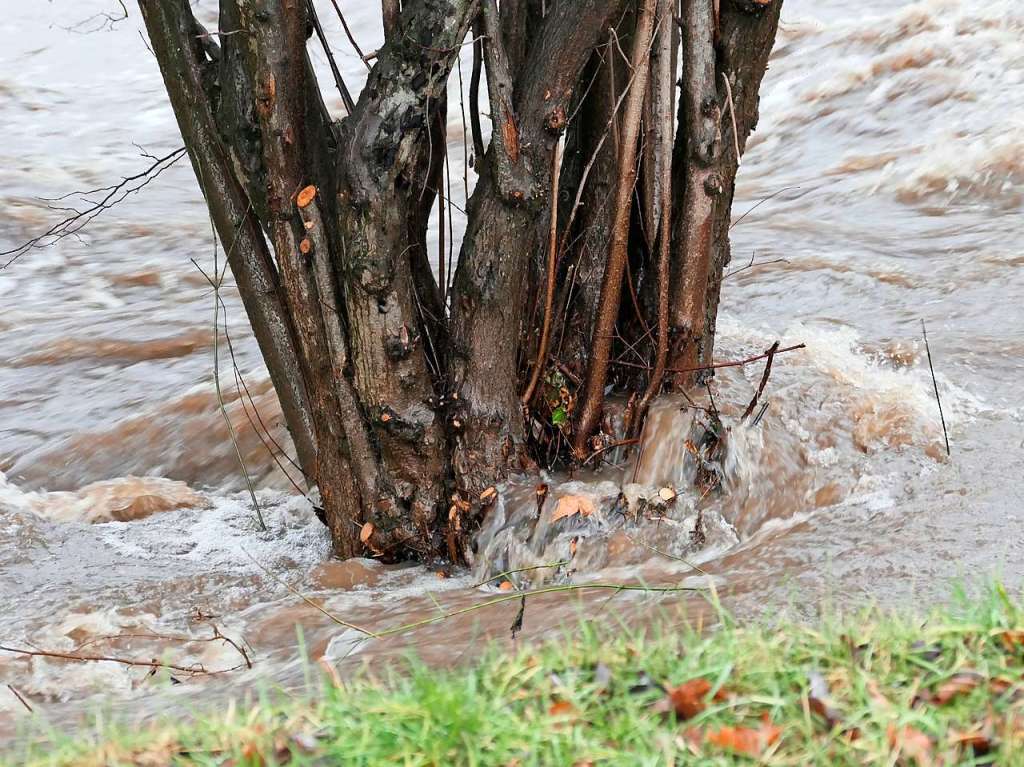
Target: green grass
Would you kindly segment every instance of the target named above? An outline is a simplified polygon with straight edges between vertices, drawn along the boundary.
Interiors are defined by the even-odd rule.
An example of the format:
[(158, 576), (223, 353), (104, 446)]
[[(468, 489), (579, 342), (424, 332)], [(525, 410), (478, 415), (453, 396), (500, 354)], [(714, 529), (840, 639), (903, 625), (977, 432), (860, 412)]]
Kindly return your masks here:
[[(668, 765), (766, 764), (781, 765), (1024, 765), (1024, 607), (997, 585), (984, 594), (923, 618), (873, 610), (807, 624), (741, 626), (719, 612), (721, 623), (708, 631), (666, 620), (646, 630), (583, 624), (560, 640), (525, 648), (515, 656), (494, 652), (471, 667), (443, 673), (411, 661), (404, 670), (368, 671), (356, 680), (327, 688), (314, 700), (224, 710), (195, 723), (166, 723), (145, 731), (112, 728), (73, 740), (23, 747), (10, 764), (49, 765), (513, 765)], [(708, 694), (682, 702), (703, 709), (685, 722), (666, 712), (665, 693), (647, 679), (672, 687), (699, 679), (708, 681)], [(744, 735), (754, 739), (745, 752), (730, 751)], [(976, 733), (976, 750), (962, 742), (968, 732)], [(831, 724), (820, 713), (828, 708)]]

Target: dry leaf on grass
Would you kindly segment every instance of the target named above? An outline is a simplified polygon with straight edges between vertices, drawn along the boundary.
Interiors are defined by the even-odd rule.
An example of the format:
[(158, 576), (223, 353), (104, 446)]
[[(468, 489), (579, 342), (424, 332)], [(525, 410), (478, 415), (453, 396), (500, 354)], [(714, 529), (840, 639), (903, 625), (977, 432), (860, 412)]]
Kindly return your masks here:
[(579, 514), (583, 516), (589, 516), (594, 513), (595, 509), (594, 503), (588, 498), (584, 496), (572, 495), (566, 495), (559, 498), (551, 518), (551, 524), (563, 518), (568, 518)]
[(1024, 650), (1024, 629), (1014, 629), (1000, 632), (998, 636), (1006, 652), (1012, 653)]
[(969, 729), (961, 731), (955, 730), (950, 732), (948, 737), (949, 743), (963, 752), (967, 752), (974, 757), (986, 756), (998, 746), (994, 737), (995, 724), (990, 714), (983, 722), (976, 723)]
[(782, 730), (770, 722), (766, 718), (758, 728), (724, 726), (716, 730), (709, 731), (704, 734), (704, 742), (735, 753), (756, 757), (763, 755), (769, 748), (779, 740)]
[(575, 707), (571, 702), (562, 700), (554, 702), (549, 708), (548, 712), (550, 716), (560, 717), (575, 716), (577, 712)]
[(549, 708), (547, 713), (557, 721), (553, 724), (554, 729), (560, 730), (570, 728), (576, 725), (580, 719), (578, 710), (571, 702), (562, 700), (554, 702)]
[(933, 703), (944, 705), (958, 696), (969, 693), (984, 680), (984, 676), (974, 671), (963, 671), (955, 674), (948, 680), (939, 686), (932, 698)]
[(933, 744), (931, 738), (919, 730), (909, 725), (897, 728), (895, 724), (890, 724), (886, 731), (890, 748), (896, 751), (904, 764), (913, 764), (917, 767), (932, 767), (935, 763), (933, 752)]
[(706, 697), (710, 691), (712, 686), (710, 682), (703, 678), (695, 678), (673, 688), (667, 688), (665, 697), (652, 705), (650, 710), (654, 713), (663, 714), (674, 712), (679, 719), (684, 720), (691, 719), (706, 709)]

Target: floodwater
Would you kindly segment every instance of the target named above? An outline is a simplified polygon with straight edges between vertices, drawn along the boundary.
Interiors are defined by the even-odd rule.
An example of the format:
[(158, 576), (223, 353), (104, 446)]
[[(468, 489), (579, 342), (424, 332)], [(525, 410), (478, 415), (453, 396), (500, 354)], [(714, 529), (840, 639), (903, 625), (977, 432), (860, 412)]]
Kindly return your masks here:
[[(769, 407), (756, 426), (736, 423), (762, 373), (761, 364), (721, 370), (712, 390), (730, 428), (723, 494), (699, 500), (687, 494), (667, 506), (651, 494), (693, 476), (683, 444), (695, 415), (668, 398), (651, 413), (643, 456), (574, 479), (547, 477), (550, 496), (538, 521), (533, 482), (505, 488), (480, 541), (477, 572), (444, 578), (421, 568), (331, 561), (326, 532), (259, 441), (253, 410), (281, 438), (280, 416), (236, 295), (226, 287), (227, 329), (214, 338), (214, 296), (192, 259), (209, 272), (215, 260), (208, 220), (188, 164), (180, 163), (73, 238), (28, 253), (0, 275), (0, 645), (228, 669), (244, 660), (211, 626), (244, 647), (254, 667), (215, 675), (160, 674), (111, 662), (80, 663), (0, 652), (0, 737), (15, 732), (25, 710), (7, 684), (50, 720), (70, 722), (102, 707), (132, 717), (203, 705), (264, 682), (301, 689), (309, 671), (298, 649), (297, 628), (309, 657), (338, 666), (414, 651), (438, 663), (454, 663), (478, 651), (483, 635), (506, 641), (519, 604), (514, 594), (474, 583), (501, 570), (571, 560), (568, 565), (516, 575), (515, 583), (639, 583), (717, 589), (741, 616), (875, 602), (923, 605), (948, 596), (952, 581), (997, 576), (1016, 589), (1024, 578), (1024, 212), (1024, 12), (1018, 3), (948, 0), (915, 3), (789, 0), (762, 96), (762, 117), (740, 172), (736, 213), (775, 195), (736, 225), (716, 356), (724, 361), (760, 353), (774, 342), (807, 347), (778, 356), (765, 394)], [(148, 165), (141, 150), (162, 156), (179, 146), (155, 63), (138, 32), (138, 12), (112, 25), (116, 2), (28, 3), (0, 0), (0, 249), (12, 248), (61, 217), (44, 198), (103, 187)], [(530, 597), (520, 643), (583, 615), (641, 619), (700, 599), (690, 594), (594, 591)], [(341, 627), (289, 589), (300, 591), (346, 622), (377, 633), (497, 597), (508, 601), (403, 634), (362, 641), (358, 629)], [(259, 533), (213, 386), (216, 356), (229, 417), (270, 529)], [(452, 120), (449, 137), (454, 199), (464, 196), (462, 120)], [(331, 15), (322, 14), (350, 84), (364, 76)], [(921, 335), (925, 320), (953, 455), (948, 458)], [(367, 50), (380, 38), (370, 3), (349, 17)], [(561, 495), (596, 512), (550, 524)], [(231, 354), (251, 397), (239, 395)]]

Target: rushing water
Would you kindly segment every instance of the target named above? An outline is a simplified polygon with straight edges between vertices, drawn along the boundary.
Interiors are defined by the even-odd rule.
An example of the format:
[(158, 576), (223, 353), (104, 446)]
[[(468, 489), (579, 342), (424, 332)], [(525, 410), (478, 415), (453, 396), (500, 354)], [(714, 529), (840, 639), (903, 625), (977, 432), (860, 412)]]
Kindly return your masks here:
[[(694, 542), (694, 499), (642, 505), (639, 498), (690, 478), (683, 442), (694, 417), (669, 398), (652, 412), (640, 466), (628, 461), (566, 483), (555, 477), (540, 521), (532, 482), (506, 488), (480, 541), (477, 572), (444, 579), (422, 569), (331, 561), (325, 531), (268, 456), (236, 391), (224, 334), (214, 346), (212, 294), (190, 258), (208, 269), (214, 260), (209, 225), (189, 167), (182, 162), (75, 238), (28, 254), (0, 274), (0, 644), (228, 668), (241, 659), (230, 644), (204, 641), (214, 630), (246, 643), (254, 669), (172, 683), (111, 662), (79, 664), (0, 653), (0, 735), (12, 731), (23, 709), (6, 684), (54, 719), (101, 706), (144, 714), (240, 691), (261, 678), (300, 687), (306, 671), (295, 646), (298, 626), (312, 659), (371, 661), (412, 647), (435, 662), (456, 662), (476, 649), (483, 634), (507, 638), (517, 600), (393, 638), (365, 642), (289, 592), (286, 584), (316, 598), (346, 621), (378, 631), (495, 596), (472, 586), (481, 573), (572, 558), (575, 580), (716, 585), (740, 613), (872, 600), (893, 604), (942, 598), (952, 579), (996, 574), (1015, 587), (1024, 577), (1024, 430), (1024, 213), (1024, 13), (1018, 3), (951, 0), (916, 3), (789, 0), (762, 96), (762, 118), (741, 168), (737, 212), (776, 194), (733, 229), (735, 259), (726, 283), (716, 356), (727, 360), (761, 352), (775, 340), (807, 347), (778, 357), (767, 389), (768, 409), (757, 426), (733, 426), (724, 471), (728, 494), (702, 502), (703, 546)], [(138, 32), (137, 12), (112, 27), (102, 16), (115, 2), (31, 3), (0, 0), (0, 249), (36, 234), (58, 216), (40, 198), (103, 186), (146, 165), (132, 141), (159, 155), (179, 146), (156, 66)], [(604, 593), (578, 600), (564, 593), (532, 598), (526, 612), (525, 637), (585, 615), (641, 615), (682, 598)], [(225, 292), (231, 349), (263, 420), (280, 435), (279, 414), (236, 296)], [(213, 388), (214, 349), (221, 359), (226, 405), (270, 529), (258, 532)], [(724, 369), (714, 383), (716, 400), (731, 423), (759, 381), (761, 366)], [(947, 459), (921, 336), (921, 319), (927, 324), (952, 450)], [(549, 518), (564, 494), (593, 499), (596, 513), (551, 526)], [(371, 3), (349, 16), (368, 49), (380, 38)], [(461, 120), (449, 128), (453, 187), (463, 193)], [(340, 62), (351, 82), (366, 75), (332, 24)]]

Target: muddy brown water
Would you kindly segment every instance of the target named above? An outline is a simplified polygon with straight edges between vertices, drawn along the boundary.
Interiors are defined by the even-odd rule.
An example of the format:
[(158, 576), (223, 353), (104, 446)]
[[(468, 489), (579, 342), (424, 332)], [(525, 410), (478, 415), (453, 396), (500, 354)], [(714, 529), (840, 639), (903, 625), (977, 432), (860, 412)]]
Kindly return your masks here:
[[(425, 569), (331, 560), (326, 534), (257, 438), (218, 340), (227, 405), (270, 529), (258, 533), (213, 389), (212, 297), (190, 260), (213, 264), (209, 225), (189, 167), (178, 165), (74, 239), (30, 253), (0, 275), (0, 645), (110, 654), (220, 669), (236, 665), (239, 654), (223, 642), (200, 642), (216, 627), (247, 646), (254, 669), (178, 683), (110, 662), (79, 664), (0, 653), (0, 737), (16, 733), (25, 710), (5, 686), (11, 684), (50, 721), (78, 721), (100, 708), (136, 718), (197, 706), (265, 684), (300, 689), (309, 670), (297, 649), (297, 627), (310, 656), (345, 667), (414, 651), (437, 663), (456, 663), (474, 655), (488, 635), (507, 643), (515, 599), (395, 637), (364, 642), (291, 594), (284, 583), (311, 596), (347, 621), (376, 632), (509, 594), (475, 582), (502, 569), (556, 562), (576, 550), (555, 581), (718, 587), (738, 615), (812, 613), (822, 604), (924, 605), (948, 597), (951, 582), (996, 576), (1018, 588), (1024, 575), (1024, 331), (1024, 12), (1017, 3), (956, 0), (922, 3), (788, 0), (762, 98), (762, 118), (740, 172), (737, 214), (775, 193), (733, 229), (735, 257), (726, 283), (716, 356), (730, 360), (761, 352), (775, 340), (807, 348), (778, 357), (767, 392), (768, 410), (756, 427), (734, 423), (761, 374), (761, 365), (721, 370), (714, 387), (731, 428), (725, 495), (702, 501), (704, 544), (694, 543), (695, 499), (686, 493), (669, 509), (611, 510), (620, 489), (635, 497), (689, 479), (683, 440), (694, 415), (667, 398), (652, 413), (640, 468), (618, 454), (597, 473), (545, 479), (553, 489), (542, 520), (533, 523), (533, 481), (506, 487), (481, 540), (476, 572), (443, 579)], [(55, 219), (42, 198), (102, 186), (145, 165), (133, 141), (160, 155), (178, 145), (155, 62), (139, 37), (137, 12), (112, 28), (100, 15), (111, 3), (4, 3), (0, 27), (0, 249), (12, 246)], [(652, 620), (697, 596), (596, 591), (531, 597), (521, 643), (586, 614), (601, 620)], [(227, 291), (227, 322), (236, 360), (263, 421), (280, 436), (280, 415), (236, 296)], [(926, 320), (953, 452), (946, 458), (919, 320)], [(599, 513), (549, 524), (559, 495), (592, 497)], [(368, 49), (379, 36), (371, 3), (350, 13)], [(338, 58), (352, 82), (365, 75), (337, 33)], [(462, 125), (452, 123), (450, 156), (462, 157)], [(458, 161), (452, 187), (466, 194)], [(525, 587), (543, 570), (516, 576)]]

